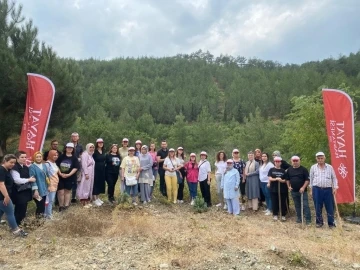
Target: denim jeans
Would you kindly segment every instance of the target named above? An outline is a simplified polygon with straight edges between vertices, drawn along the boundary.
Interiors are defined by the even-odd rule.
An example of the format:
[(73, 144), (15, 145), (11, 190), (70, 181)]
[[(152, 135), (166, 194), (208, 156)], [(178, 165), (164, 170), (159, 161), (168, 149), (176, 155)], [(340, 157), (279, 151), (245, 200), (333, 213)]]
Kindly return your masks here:
[[(294, 203), (297, 216), (297, 221), (298, 223), (302, 222), (301, 213), (301, 194), (302, 193), (298, 192), (291, 191), (291, 193)], [(311, 223), (311, 215), (308, 200), (308, 196), (307, 192), (304, 192), (303, 195), (303, 209), (306, 222), (307, 223)]]
[(260, 182), (260, 186), (263, 193), (265, 197), (266, 207), (267, 205), (267, 210), (272, 211), (272, 203), (271, 199), (270, 190), (267, 186), (268, 183), (266, 182)]
[(49, 192), (47, 196), (48, 202), (49, 203), (45, 204), (45, 217), (47, 218), (51, 218), (52, 216), (52, 211), (53, 203), (55, 199), (56, 195), (56, 191), (52, 192)]
[(129, 196), (130, 194), (132, 198), (132, 202), (135, 202), (136, 201), (136, 197), (138, 193), (138, 184), (131, 186), (126, 185), (125, 187), (126, 191), (126, 192)]
[(189, 191), (191, 199), (195, 199), (197, 196), (197, 188), (198, 184), (196, 181), (195, 183), (191, 182), (186, 182), (188, 183)]
[(9, 226), (12, 230), (14, 230), (18, 228), (18, 226), (15, 219), (14, 212), (14, 206), (11, 200), (9, 202), (6, 206), (4, 204), (2, 199), (0, 202), (0, 220), (5, 212)]
[(330, 227), (335, 226), (334, 221), (334, 202), (332, 188), (330, 187), (326, 188), (322, 188), (315, 186), (313, 186), (313, 197), (316, 213), (316, 224), (323, 225), (322, 209), (324, 205), (327, 213), (327, 220), (328, 224)]

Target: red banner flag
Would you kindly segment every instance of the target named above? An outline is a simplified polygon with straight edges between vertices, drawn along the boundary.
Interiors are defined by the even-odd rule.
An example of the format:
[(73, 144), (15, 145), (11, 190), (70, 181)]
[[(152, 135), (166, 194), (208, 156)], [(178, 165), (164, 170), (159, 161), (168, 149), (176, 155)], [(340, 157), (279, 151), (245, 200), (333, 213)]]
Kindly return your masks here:
[(25, 151), (27, 154), (27, 166), (31, 163), (33, 155), (36, 151), (41, 151), (45, 139), (52, 108), (55, 92), (55, 88), (52, 82), (47, 78), (41, 75), (37, 74), (28, 73), (28, 88), (25, 113), (21, 133), (19, 146), (19, 150)]
[(355, 201), (355, 148), (354, 121), (353, 102), (349, 95), (342, 91), (330, 89), (323, 89), (322, 91), (325, 114), (326, 124), (331, 157), (331, 162), (337, 176), (339, 188), (336, 197), (337, 203), (351, 203)]

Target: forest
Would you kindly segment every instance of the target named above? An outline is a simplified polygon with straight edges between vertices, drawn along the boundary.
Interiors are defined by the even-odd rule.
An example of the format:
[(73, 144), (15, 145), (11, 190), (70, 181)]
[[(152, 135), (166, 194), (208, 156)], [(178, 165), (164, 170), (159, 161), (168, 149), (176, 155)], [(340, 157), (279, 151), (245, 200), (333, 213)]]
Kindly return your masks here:
[[(329, 155), (321, 94), (321, 88), (343, 89), (353, 98), (356, 114), (360, 97), (360, 51), (323, 60), (309, 62), (298, 65), (227, 55), (214, 56), (208, 51), (199, 51), (189, 54), (180, 54), (170, 57), (155, 58), (146, 56), (137, 58), (121, 57), (110, 60), (90, 59), (78, 60), (62, 58), (49, 46), (39, 41), (37, 36), (38, 30), (29, 19), (23, 17), (21, 7), (6, 0), (0, 0), (0, 155), (14, 151), (17, 147), (24, 112), (27, 87), (26, 72), (43, 74), (52, 80), (56, 88), (56, 94), (46, 142), (56, 138), (61, 142), (68, 140), (73, 131), (79, 132), (82, 143), (94, 142), (98, 137), (102, 137), (108, 146), (113, 143), (119, 143), (123, 137), (129, 138), (131, 143), (140, 138), (147, 145), (151, 140), (158, 143), (165, 138), (172, 147), (183, 146), (187, 152), (207, 151), (212, 154), (221, 149), (229, 152), (234, 148), (239, 148), (244, 159), (249, 150), (256, 148), (269, 152), (280, 150), (287, 159), (294, 154), (299, 154), (305, 167), (315, 162), (314, 153), (321, 150)], [(356, 139), (360, 131), (358, 123), (356, 124)]]

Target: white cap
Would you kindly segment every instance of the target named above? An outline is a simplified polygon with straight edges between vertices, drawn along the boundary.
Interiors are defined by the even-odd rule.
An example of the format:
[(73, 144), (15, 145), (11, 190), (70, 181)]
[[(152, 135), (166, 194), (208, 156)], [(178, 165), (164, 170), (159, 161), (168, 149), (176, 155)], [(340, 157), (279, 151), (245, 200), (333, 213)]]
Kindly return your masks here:
[(183, 146), (182, 148), (181, 146), (176, 149), (178, 150), (183, 150)]
[(123, 138), (122, 142), (123, 141), (124, 142), (128, 142), (129, 140), (127, 138)]
[(96, 143), (102, 142), (103, 143), (104, 142), (102, 138), (98, 138), (96, 141)]
[(191, 158), (191, 156), (195, 156), (196, 158), (196, 154), (195, 153), (191, 153), (190, 156)]
[(74, 144), (70, 142), (66, 144), (66, 147), (73, 148), (74, 148)]
[(291, 160), (300, 160), (300, 157), (295, 155), (291, 157)]
[(129, 146), (128, 151), (134, 150), (132, 151), (135, 151), (135, 147), (130, 147)]
[(229, 159), (225, 162), (229, 163), (233, 163), (233, 160), (231, 159)]
[(241, 152), (237, 149), (233, 149), (232, 153), (239, 152)]
[(320, 156), (324, 156), (326, 155), (322, 152), (317, 152), (316, 155), (316, 157)]
[(207, 153), (204, 151), (203, 150), (200, 154), (200, 157), (202, 155), (206, 155), (207, 157)]
[(137, 144), (141, 144), (143, 143), (139, 140), (138, 140), (134, 143)]
[(170, 148), (169, 151), (170, 152), (175, 152), (174, 148)]

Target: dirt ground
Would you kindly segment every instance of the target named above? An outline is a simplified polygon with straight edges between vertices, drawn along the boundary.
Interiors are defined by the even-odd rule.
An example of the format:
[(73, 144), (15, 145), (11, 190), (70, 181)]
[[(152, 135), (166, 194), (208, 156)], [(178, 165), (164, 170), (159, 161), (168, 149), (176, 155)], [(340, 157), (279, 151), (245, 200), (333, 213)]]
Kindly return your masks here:
[(318, 229), (313, 226), (303, 228), (295, 222), (294, 214), (285, 222), (274, 222), (271, 216), (266, 216), (260, 211), (256, 213), (244, 210), (239, 218), (229, 215), (223, 210), (213, 207), (206, 213), (194, 213), (193, 208), (187, 203), (180, 205), (171, 205), (160, 198), (145, 206), (133, 207), (127, 204), (118, 206), (105, 205), (99, 208), (85, 209), (79, 206), (72, 206), (66, 213), (55, 213), (56, 220), (48, 221), (40, 226), (36, 225), (33, 216), (28, 219), (30, 235), (26, 238), (13, 238), (4, 224), (0, 229), (1, 245), (0, 269), (170, 269), (353, 269), (360, 268), (360, 226), (345, 223), (342, 228), (329, 229), (325, 227)]

